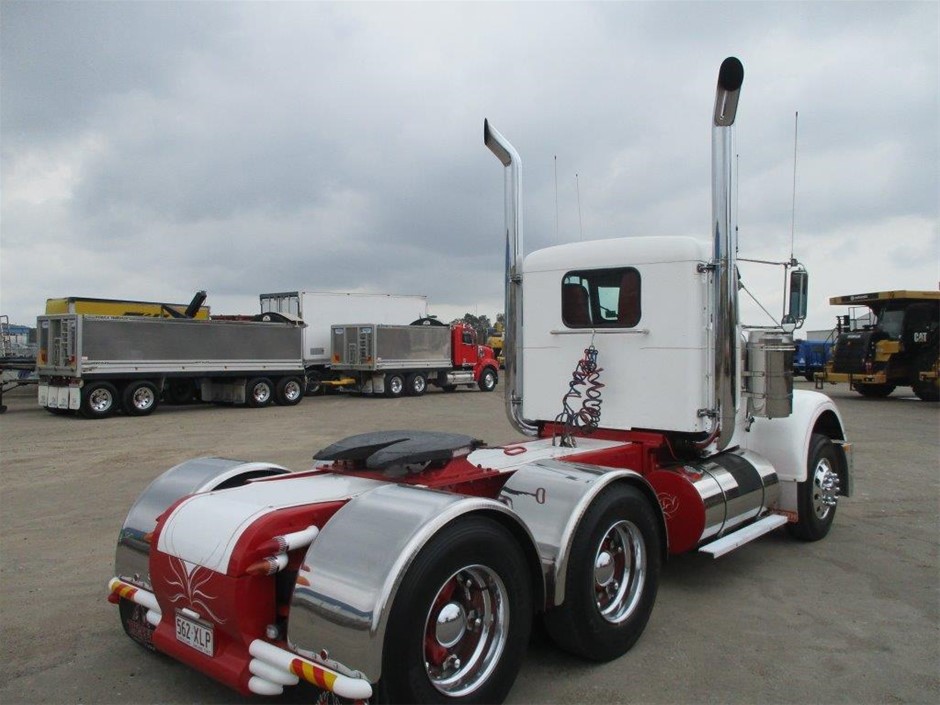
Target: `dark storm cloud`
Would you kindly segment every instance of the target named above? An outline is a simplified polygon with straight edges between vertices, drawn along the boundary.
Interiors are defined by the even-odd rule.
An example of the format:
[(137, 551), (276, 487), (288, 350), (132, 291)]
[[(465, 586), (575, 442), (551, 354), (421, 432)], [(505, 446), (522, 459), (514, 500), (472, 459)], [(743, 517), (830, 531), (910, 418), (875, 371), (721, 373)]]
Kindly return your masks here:
[[(583, 238), (667, 234), (707, 236), (710, 206), (709, 121), (717, 65), (728, 53), (742, 56), (747, 72), (739, 128), (741, 247), (752, 254), (788, 256), (791, 224), (793, 111), (801, 110), (796, 244), (812, 243), (811, 257), (872, 247), (887, 226), (906, 244), (886, 259), (901, 286), (918, 254), (937, 248), (937, 6), (926, 3), (609, 3), (587, 4), (77, 3), (13, 2), (2, 6), (2, 226), (4, 312), (29, 321), (47, 296), (91, 295), (184, 300), (196, 288), (208, 288), (211, 303), (254, 309), (257, 292), (298, 288), (426, 293), (435, 304), (495, 314), (502, 301), (502, 169), (482, 145), (482, 118), (486, 116), (523, 154), (527, 249)], [(871, 265), (861, 259), (832, 285), (869, 290)], [(937, 269), (920, 263), (917, 288), (933, 285)], [(26, 263), (45, 262), (41, 280)]]

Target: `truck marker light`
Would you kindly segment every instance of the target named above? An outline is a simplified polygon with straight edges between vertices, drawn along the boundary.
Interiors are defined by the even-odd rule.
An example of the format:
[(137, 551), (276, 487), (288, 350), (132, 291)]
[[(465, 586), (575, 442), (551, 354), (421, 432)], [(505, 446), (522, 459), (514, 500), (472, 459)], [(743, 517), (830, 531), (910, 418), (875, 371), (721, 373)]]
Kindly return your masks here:
[(276, 555), (267, 557), (253, 564), (246, 569), (246, 574), (253, 575), (273, 575), (287, 566), (288, 560), (287, 554), (280, 553)]

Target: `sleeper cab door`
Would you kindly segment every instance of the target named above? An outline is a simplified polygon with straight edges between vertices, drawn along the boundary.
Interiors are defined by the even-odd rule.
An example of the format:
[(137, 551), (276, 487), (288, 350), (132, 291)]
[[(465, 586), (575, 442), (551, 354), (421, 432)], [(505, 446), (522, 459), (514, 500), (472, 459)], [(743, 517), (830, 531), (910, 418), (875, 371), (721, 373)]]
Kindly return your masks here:
[(552, 421), (560, 412), (577, 364), (590, 344), (597, 348), (602, 387), (601, 428), (640, 428), (703, 433), (707, 426), (697, 412), (708, 406), (706, 370), (708, 275), (698, 272), (698, 265), (709, 260), (708, 244), (691, 238), (663, 237), (615, 239), (564, 245), (535, 252), (527, 257), (524, 265), (523, 412), (526, 419)]

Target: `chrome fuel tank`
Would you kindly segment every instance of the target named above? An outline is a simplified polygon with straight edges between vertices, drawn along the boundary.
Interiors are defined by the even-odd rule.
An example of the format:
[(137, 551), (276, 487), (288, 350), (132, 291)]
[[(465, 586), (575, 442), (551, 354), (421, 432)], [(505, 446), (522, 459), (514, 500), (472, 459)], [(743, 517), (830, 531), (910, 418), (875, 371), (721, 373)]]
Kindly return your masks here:
[(779, 497), (779, 482), (773, 466), (760, 455), (746, 450), (737, 450), (714, 456), (700, 462), (653, 472), (647, 477), (656, 491), (666, 519), (671, 553), (682, 553), (718, 538), (755, 519), (777, 504)]

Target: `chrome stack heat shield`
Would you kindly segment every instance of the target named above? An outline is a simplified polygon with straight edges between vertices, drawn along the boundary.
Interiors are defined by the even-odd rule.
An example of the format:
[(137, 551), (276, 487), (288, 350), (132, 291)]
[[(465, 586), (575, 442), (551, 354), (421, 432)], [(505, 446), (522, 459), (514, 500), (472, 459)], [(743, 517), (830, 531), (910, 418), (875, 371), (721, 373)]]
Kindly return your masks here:
[(505, 168), (505, 211), (506, 233), (505, 296), (506, 329), (504, 334), (505, 382), (505, 394), (507, 415), (514, 428), (525, 435), (536, 436), (538, 432), (537, 424), (522, 417), (523, 383), (522, 351), (523, 347), (523, 242), (521, 173), (521, 159), (511, 144), (484, 120), (484, 144), (500, 161)]
[(738, 278), (736, 269), (737, 227), (732, 201), (734, 190), (734, 159), (733, 126), (744, 73), (742, 63), (735, 56), (723, 60), (719, 73), (713, 117), (712, 144), (712, 229), (714, 240), (713, 263), (715, 268), (713, 274), (714, 399), (718, 425), (717, 450), (721, 451), (729, 445), (735, 429), (735, 419), (739, 401), (737, 377)]

